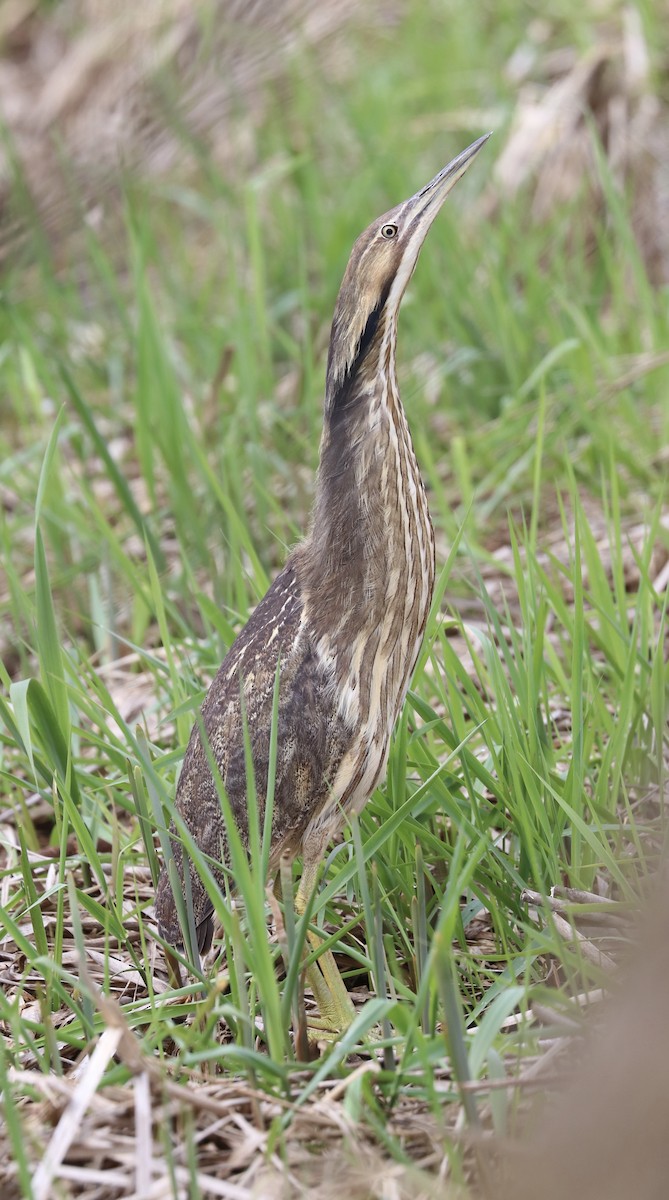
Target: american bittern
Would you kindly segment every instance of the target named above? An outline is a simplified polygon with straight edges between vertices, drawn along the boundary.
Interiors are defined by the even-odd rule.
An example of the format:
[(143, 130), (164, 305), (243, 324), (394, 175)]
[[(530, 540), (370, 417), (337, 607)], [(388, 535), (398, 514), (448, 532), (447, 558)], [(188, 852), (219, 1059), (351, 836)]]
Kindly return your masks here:
[[(276, 776), (269, 867), (276, 869), (282, 855), (303, 855), (303, 870), (296, 901), (297, 912), (305, 910), (328, 841), (350, 815), (361, 810), (384, 772), (390, 740), (420, 648), (434, 589), (435, 549), (427, 500), (398, 389), (394, 366), (399, 306), (428, 231), (446, 196), (488, 138), (475, 141), (414, 196), (374, 221), (354, 245), (337, 301), (328, 355), (323, 432), (311, 531), (294, 551), (230, 649), (211, 686), (190, 739), (178, 785), (175, 807), (200, 850), (212, 860), (229, 867), (225, 820), (201, 732), (206, 736), (242, 839), (248, 845), (247, 777), (243, 721), (247, 722), (260, 815), (267, 785), (275, 676), (279, 664)], [(353, 1006), (330, 951), (311, 966), (308, 976), (325, 1028), (335, 1033), (350, 1022)], [(209, 949), (213, 932), (212, 903), (192, 864), (188, 871), (199, 950)], [(157, 888), (156, 911), (160, 933), (173, 945), (182, 942), (177, 909), (165, 865)], [(172, 836), (174, 863), (184, 886), (184, 856), (178, 837)], [(223, 889), (223, 869), (213, 873)]]

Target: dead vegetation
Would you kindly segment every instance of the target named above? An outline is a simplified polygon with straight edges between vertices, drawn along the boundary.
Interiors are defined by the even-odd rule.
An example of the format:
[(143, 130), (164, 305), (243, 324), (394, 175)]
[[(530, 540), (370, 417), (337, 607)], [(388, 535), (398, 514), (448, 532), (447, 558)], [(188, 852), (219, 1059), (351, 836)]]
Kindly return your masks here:
[(215, 0), (193, 4), (191, 0), (148, 0), (140, 5), (124, 0), (111, 5), (105, 0), (67, 0), (51, 9), (34, 0), (13, 0), (0, 13), (0, 111), (12, 142), (0, 150), (0, 262), (20, 248), (27, 227), (26, 208), (29, 204), (55, 250), (67, 262), (73, 251), (72, 237), (83, 218), (109, 241), (117, 232), (119, 182), (137, 173), (161, 178), (184, 173), (184, 134), (233, 175), (241, 176), (254, 162), (254, 131), (266, 102), (266, 86), (286, 74), (293, 50), (311, 46), (326, 58), (338, 32), (353, 20), (357, 6), (349, 0), (313, 6), (302, 0)]
[(598, 162), (593, 132), (599, 141), (612, 187), (629, 197), (631, 227), (650, 279), (658, 286), (669, 282), (669, 107), (654, 88), (650, 49), (645, 40), (639, 10), (628, 5), (617, 19), (602, 23), (599, 40), (584, 53), (571, 46), (547, 51), (543, 46), (551, 27), (542, 17), (529, 24), (528, 34), (507, 65), (507, 76), (518, 87), (518, 97), (507, 141), (494, 167), (495, 188), (489, 202), (492, 212), (503, 198), (525, 187), (531, 191), (531, 219), (540, 223), (563, 204), (579, 201), (579, 217), (587, 224), (601, 210), (604, 197), (601, 166)]

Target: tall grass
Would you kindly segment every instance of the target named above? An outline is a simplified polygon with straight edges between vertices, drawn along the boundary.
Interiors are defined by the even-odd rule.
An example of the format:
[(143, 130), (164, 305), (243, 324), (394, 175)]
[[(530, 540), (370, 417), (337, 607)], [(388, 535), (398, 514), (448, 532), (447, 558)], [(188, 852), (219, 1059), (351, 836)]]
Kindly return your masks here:
[[(307, 518), (317, 451), (327, 323), (351, 242), (367, 221), (429, 178), (470, 136), (421, 131), (418, 113), (445, 111), (483, 93), (505, 113), (510, 95), (496, 65), (510, 35), (503, 19), (481, 39), (481, 17), (473, 7), (448, 16), (453, 49), (469, 67), (451, 80), (419, 8), (403, 24), (407, 55), (388, 59), (383, 38), (369, 48), (357, 86), (331, 96), (307, 60), (290, 103), (271, 108), (258, 137), (258, 172), (231, 185), (210, 161), (195, 179), (165, 189), (136, 183), (126, 198), (125, 264), (90, 232), (83, 261), (86, 301), (74, 275), (56, 270), (42, 242), (35, 263), (9, 281), (0, 319), (3, 408), (0, 529), (4, 563), (0, 774), (6, 842), (0, 926), (24, 965), (0, 1000), (7, 1039), (0, 1052), (7, 1127), (24, 1194), (31, 1194), (18, 1083), (7, 1083), (12, 1065), (65, 1075), (106, 1023), (81, 962), (167, 1077), (239, 1075), (301, 1107), (325, 1081), (345, 1076), (351, 1052), (379, 1053), (378, 1091), (351, 1090), (347, 1102), (400, 1160), (405, 1151), (383, 1128), (382, 1115), (410, 1093), (437, 1117), (463, 1094), (470, 1122), (479, 1119), (466, 1082), (504, 1078), (537, 1043), (526, 1014), (535, 1002), (559, 1010), (604, 978), (602, 969), (557, 931), (549, 906), (528, 908), (525, 889), (546, 895), (554, 884), (605, 891), (633, 905), (658, 860), (667, 825), (655, 799), (667, 784), (666, 590), (656, 590), (656, 561), (667, 554), (666, 467), (656, 449), (667, 437), (666, 365), (625, 375), (634, 357), (667, 347), (668, 305), (648, 285), (623, 203), (600, 162), (606, 202), (594, 257), (566, 236), (576, 211), (559, 212), (547, 226), (530, 228), (522, 195), (490, 223), (474, 215), (492, 160), (482, 155), (431, 233), (401, 319), (400, 354), (403, 392), (428, 486), (444, 570), (410, 695), (393, 741), (386, 780), (324, 863), (322, 886), (304, 919), (292, 920), (292, 880), (284, 876), (280, 937), (269, 936), (265, 831), (257, 826), (251, 862), (233, 839), (236, 900), (210, 890), (222, 925), (226, 965), (202, 966), (190, 944), (188, 984), (167, 979), (151, 922), (154, 888), (183, 750), (207, 681)], [(363, 1001), (347, 1035), (310, 1067), (298, 1062), (289, 1027), (302, 1005), (300, 963), (309, 923), (319, 930)], [(497, 1128), (508, 1123), (506, 1092), (490, 1098)], [(187, 851), (206, 879), (210, 868), (182, 829)], [(105, 1083), (125, 1075), (112, 1060)], [(185, 897), (181, 923), (193, 928)]]

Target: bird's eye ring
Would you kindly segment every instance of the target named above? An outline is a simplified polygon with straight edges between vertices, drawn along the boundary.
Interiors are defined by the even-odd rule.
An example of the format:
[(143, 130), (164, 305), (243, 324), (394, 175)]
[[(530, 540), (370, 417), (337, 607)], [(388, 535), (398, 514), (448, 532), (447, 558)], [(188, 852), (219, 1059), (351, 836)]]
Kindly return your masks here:
[(393, 238), (397, 235), (398, 229), (397, 225), (389, 223), (382, 226), (381, 231), (382, 237), (389, 240)]

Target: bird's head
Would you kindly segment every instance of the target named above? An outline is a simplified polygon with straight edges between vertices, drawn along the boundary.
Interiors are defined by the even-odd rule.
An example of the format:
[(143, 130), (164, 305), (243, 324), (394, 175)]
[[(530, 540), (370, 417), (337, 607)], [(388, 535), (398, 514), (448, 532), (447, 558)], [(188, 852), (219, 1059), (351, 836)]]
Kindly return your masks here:
[(331, 413), (340, 404), (346, 405), (351, 393), (351, 385), (364, 366), (372, 346), (381, 344), (386, 331), (395, 326), (402, 297), (415, 267), (421, 247), (432, 223), (448, 194), (488, 139), (489, 133), (476, 141), (454, 159), (429, 183), (412, 196), (375, 220), (358, 238), (352, 250), (340, 290), (333, 320), (327, 368), (326, 397), (326, 412)]

